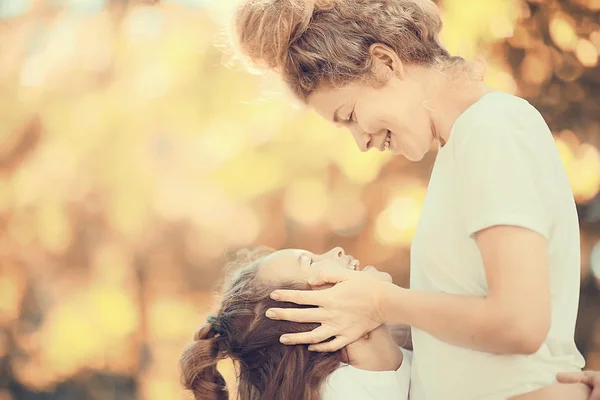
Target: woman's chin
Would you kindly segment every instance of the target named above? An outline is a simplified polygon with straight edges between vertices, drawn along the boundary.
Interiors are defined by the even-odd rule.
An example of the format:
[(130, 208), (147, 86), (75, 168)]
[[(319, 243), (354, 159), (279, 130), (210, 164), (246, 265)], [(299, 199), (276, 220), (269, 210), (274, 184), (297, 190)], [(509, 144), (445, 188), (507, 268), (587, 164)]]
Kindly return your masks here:
[(417, 162), (421, 161), (424, 157), (426, 153), (408, 152), (400, 152), (396, 154), (398, 155), (402, 155), (409, 161), (413, 162)]

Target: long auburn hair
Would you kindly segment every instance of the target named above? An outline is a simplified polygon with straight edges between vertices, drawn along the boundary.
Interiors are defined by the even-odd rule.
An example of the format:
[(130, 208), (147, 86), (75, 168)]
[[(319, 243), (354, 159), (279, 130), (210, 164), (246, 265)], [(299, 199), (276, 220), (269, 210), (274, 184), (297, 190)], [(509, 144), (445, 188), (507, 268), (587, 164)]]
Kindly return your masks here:
[(338, 368), (343, 358), (342, 350), (332, 353), (317, 353), (308, 351), (308, 345), (285, 346), (278, 341), (281, 334), (310, 331), (319, 325), (271, 320), (265, 317), (266, 310), (272, 307), (303, 307), (289, 303), (278, 303), (270, 299), (269, 294), (276, 289), (311, 289), (306, 283), (286, 282), (277, 285), (263, 282), (258, 278), (258, 270), (265, 255), (264, 249), (239, 258), (235, 263), (242, 266), (225, 284), (219, 311), (195, 332), (194, 341), (184, 351), (180, 359), (183, 386), (194, 393), (195, 400), (227, 400), (229, 395), (224, 378), (217, 369), (217, 363), (228, 356), (236, 364), (238, 376), (238, 400), (321, 400), (321, 388), (327, 377)]

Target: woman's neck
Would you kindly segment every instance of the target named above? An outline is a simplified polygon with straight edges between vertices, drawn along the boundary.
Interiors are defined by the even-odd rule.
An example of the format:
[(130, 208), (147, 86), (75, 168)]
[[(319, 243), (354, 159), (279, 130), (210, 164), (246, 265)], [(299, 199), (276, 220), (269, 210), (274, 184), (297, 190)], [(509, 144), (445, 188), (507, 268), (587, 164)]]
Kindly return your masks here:
[(426, 82), (423, 87), (429, 99), (428, 104), (432, 111), (431, 118), (438, 136), (444, 143), (448, 141), (452, 127), (459, 116), (486, 94), (495, 91), (482, 81), (466, 78), (454, 78), (449, 74), (444, 74), (435, 69), (428, 68), (420, 71), (422, 82)]
[(347, 363), (357, 368), (372, 371), (394, 371), (398, 369), (402, 363), (403, 357), (401, 350), (396, 343), (385, 325), (381, 325), (380, 327), (370, 333), (369, 337), (361, 339), (347, 346), (346, 349), (348, 358)]

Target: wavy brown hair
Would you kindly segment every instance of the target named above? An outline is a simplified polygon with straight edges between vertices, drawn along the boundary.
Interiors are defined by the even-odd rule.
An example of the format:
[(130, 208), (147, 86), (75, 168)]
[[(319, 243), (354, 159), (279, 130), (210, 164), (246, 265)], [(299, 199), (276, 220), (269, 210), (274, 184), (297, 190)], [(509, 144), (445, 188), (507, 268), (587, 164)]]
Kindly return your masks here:
[(302, 307), (291, 303), (276, 303), (268, 297), (274, 289), (310, 289), (306, 284), (287, 282), (278, 285), (262, 282), (258, 277), (258, 270), (265, 256), (263, 251), (261, 257), (254, 261), (255, 256), (243, 256), (245, 260), (236, 262), (242, 265), (226, 283), (219, 309), (195, 334), (193, 343), (186, 348), (180, 359), (183, 387), (193, 392), (196, 400), (226, 400), (229, 396), (224, 378), (217, 369), (217, 362), (229, 356), (235, 363), (238, 371), (238, 399), (243, 400), (321, 400), (321, 387), (328, 376), (338, 368), (343, 358), (342, 352), (328, 353), (309, 352), (307, 345), (286, 346), (279, 342), (279, 337), (285, 333), (305, 332), (314, 329), (317, 325), (271, 320), (265, 317), (266, 310), (272, 307)]
[(395, 51), (403, 62), (409, 65), (433, 66), (442, 69), (459, 66), (461, 70), (470, 69), (463, 58), (451, 56), (438, 40), (442, 25), (438, 7), (430, 0), (242, 0), (235, 16), (235, 43), (253, 65), (277, 71), (296, 95), (304, 100), (315, 90), (325, 84), (341, 87), (353, 81), (372, 79), (372, 60), (370, 54), (370, 46), (376, 43), (384, 44)]

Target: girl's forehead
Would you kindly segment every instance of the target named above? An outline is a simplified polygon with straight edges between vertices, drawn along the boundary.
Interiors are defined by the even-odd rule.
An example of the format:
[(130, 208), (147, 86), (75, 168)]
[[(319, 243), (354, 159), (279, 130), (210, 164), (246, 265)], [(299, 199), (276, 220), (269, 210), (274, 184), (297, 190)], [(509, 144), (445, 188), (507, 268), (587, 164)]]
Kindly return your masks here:
[(302, 255), (311, 253), (304, 250), (298, 249), (283, 249), (275, 252), (265, 257), (259, 268), (259, 276), (263, 279), (270, 281), (277, 281), (302, 278), (302, 273), (300, 260)]

